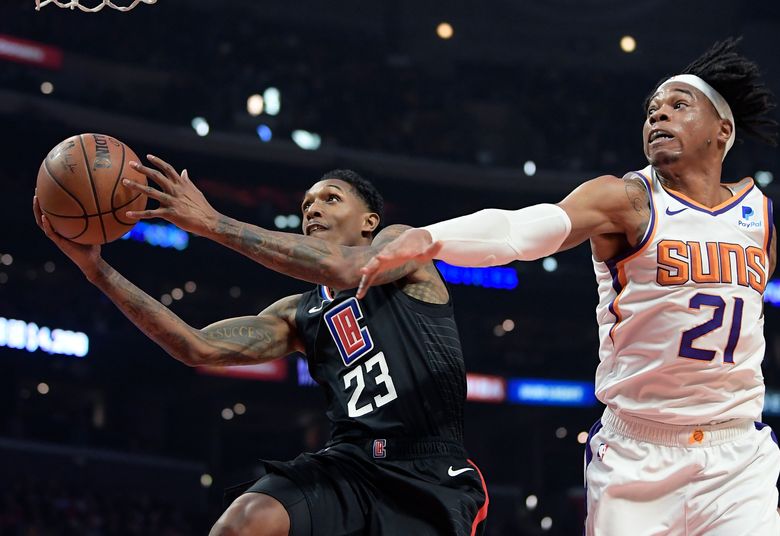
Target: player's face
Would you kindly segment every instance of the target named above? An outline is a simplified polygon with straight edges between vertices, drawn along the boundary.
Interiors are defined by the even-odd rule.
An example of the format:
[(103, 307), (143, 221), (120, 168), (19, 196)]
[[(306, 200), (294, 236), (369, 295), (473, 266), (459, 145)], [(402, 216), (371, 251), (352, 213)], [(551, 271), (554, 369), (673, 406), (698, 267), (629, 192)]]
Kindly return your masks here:
[(709, 144), (716, 144), (721, 122), (716, 110), (708, 98), (697, 89), (683, 83), (672, 83), (655, 93), (649, 103), (643, 129), (644, 152), (649, 162), (656, 167), (675, 162), (686, 156), (697, 158), (702, 156), (710, 149)]
[(370, 235), (376, 225), (371, 217), (371, 213), (363, 201), (354, 191), (350, 184), (338, 179), (326, 179), (313, 185), (305, 194), (302, 203), (302, 229), (304, 234), (346, 246), (362, 245), (371, 242)]

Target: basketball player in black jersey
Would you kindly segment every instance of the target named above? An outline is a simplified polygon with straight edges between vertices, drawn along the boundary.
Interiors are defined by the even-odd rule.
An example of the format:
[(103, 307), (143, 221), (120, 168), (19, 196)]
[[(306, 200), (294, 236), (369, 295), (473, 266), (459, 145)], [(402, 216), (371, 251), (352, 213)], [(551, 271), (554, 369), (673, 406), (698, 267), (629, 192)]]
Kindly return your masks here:
[(329, 172), (306, 192), (302, 205), (304, 236), (270, 231), (226, 217), (215, 211), (185, 173), (179, 174), (162, 160), (149, 156), (160, 171), (139, 165), (135, 166), (163, 189), (142, 188), (161, 205), (156, 209), (127, 214), (136, 218), (161, 217), (188, 231), (215, 240), (276, 271), (322, 285), (306, 293), (282, 298), (256, 316), (229, 318), (197, 331), (127, 280), (101, 258), (99, 246), (77, 245), (56, 235), (34, 201), (36, 219), (48, 237), (76, 263), (90, 281), (103, 291), (133, 323), (175, 358), (189, 365), (239, 365), (266, 362), (299, 350), (306, 354), (311, 375), (325, 391), (332, 436), (324, 449), (315, 453), (306, 453), (289, 462), (264, 462), (265, 474), (234, 501), (213, 527), (210, 535), (481, 535), (489, 501), (479, 469), (467, 458), (462, 443), (466, 377), (460, 343), (447, 288), (432, 263), (409, 263), (383, 276), (389, 283), (372, 288), (360, 301), (354, 296), (363, 263), (408, 227), (393, 225), (374, 235), (381, 221), (383, 201), (374, 186), (348, 169)]

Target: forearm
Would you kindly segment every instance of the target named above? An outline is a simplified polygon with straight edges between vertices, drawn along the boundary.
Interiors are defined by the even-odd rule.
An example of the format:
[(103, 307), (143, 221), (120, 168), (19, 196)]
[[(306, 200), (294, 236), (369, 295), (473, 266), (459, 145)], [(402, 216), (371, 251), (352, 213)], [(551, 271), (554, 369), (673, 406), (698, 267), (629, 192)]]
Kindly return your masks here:
[(130, 282), (102, 260), (88, 279), (108, 297), (130, 321), (174, 358), (190, 366), (213, 365), (245, 365), (265, 362), (285, 356), (292, 350), (293, 342), (279, 319), (250, 316), (226, 319), (198, 330), (190, 326), (170, 310)]
[(358, 270), (370, 257), (369, 248), (350, 248), (332, 244), (320, 239), (291, 233), (272, 231), (224, 216), (220, 216), (208, 235), (209, 238), (238, 252), (272, 270), (306, 281), (338, 288), (350, 288), (357, 285), (360, 276)]
[(513, 211), (494, 209), (487, 209), (465, 216), (424, 227), (430, 233), (433, 241), (441, 242), (443, 247), (437, 257), (451, 264), (473, 266), (485, 266), (505, 264), (514, 260), (534, 260), (556, 252), (570, 232), (572, 224), (565, 212), (557, 206), (544, 204)]
[(197, 345), (204, 343), (199, 332), (187, 324), (171, 311), (125, 278), (102, 259), (91, 274), (86, 274), (88, 279), (110, 299), (124, 315), (144, 333), (174, 358), (190, 366), (196, 361)]

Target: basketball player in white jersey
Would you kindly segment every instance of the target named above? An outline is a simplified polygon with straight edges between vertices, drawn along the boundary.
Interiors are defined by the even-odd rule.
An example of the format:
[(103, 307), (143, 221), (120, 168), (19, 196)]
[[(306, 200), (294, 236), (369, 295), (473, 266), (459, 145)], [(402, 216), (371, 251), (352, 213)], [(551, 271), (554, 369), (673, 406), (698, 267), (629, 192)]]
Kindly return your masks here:
[(757, 66), (735, 52), (736, 40), (719, 43), (677, 75), (661, 82), (648, 98), (643, 132), (644, 150), (649, 166), (621, 177), (605, 175), (584, 183), (557, 205), (544, 204), (513, 211), (490, 209), (403, 233), (363, 268), (362, 295), (374, 274), (413, 259), (439, 258), (457, 265), (483, 266), (538, 259), (590, 240), (600, 299), (597, 311), (600, 340), (600, 363), (596, 375), (596, 394), (606, 406), (602, 419), (592, 428), (586, 452), (587, 534), (603, 536), (697, 535), (718, 536), (780, 536), (777, 483), (780, 466), (780, 450), (773, 430), (760, 423), (765, 392), (761, 364), (764, 354), (762, 295), (776, 265), (776, 240), (771, 203), (748, 177), (734, 184), (721, 183), (722, 162), (740, 131), (775, 145), (774, 122), (765, 116), (773, 106), (771, 93), (760, 81)]

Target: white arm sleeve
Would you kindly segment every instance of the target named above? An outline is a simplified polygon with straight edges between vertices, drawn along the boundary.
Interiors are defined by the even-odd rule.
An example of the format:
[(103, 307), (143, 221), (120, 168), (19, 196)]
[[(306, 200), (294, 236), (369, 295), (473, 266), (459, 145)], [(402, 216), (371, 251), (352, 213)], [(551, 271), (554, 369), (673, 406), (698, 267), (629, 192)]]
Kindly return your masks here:
[(540, 204), (513, 211), (496, 209), (485, 209), (475, 213), (424, 227), (431, 235), (433, 240), (443, 242), (443, 247), (437, 258), (454, 265), (467, 266), (489, 266), (505, 264), (514, 260), (535, 260), (556, 253), (571, 231), (571, 222), (566, 212), (555, 204)]

